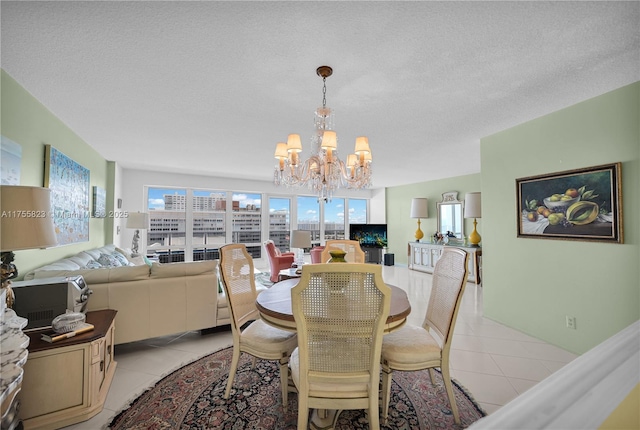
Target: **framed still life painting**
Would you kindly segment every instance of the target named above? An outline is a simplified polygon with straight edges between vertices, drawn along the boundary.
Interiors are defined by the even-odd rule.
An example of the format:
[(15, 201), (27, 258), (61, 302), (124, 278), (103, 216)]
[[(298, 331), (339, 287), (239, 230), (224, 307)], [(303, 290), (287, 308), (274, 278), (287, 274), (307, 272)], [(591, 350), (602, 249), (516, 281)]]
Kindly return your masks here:
[(45, 181), (44, 186), (51, 189), (51, 208), (53, 215), (53, 220), (58, 244), (62, 245), (80, 242), (85, 242), (89, 240), (90, 195), (90, 171), (50, 145), (45, 145)]
[(621, 162), (574, 170), (516, 179), (517, 203), (517, 237), (552, 239), (577, 240), (623, 243), (621, 175)]

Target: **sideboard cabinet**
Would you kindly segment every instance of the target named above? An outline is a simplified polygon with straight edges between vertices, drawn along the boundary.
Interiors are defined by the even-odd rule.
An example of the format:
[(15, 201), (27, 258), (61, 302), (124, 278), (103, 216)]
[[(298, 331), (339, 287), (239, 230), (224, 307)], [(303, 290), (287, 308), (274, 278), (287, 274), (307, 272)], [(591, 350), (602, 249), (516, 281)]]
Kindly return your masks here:
[(102, 310), (87, 313), (87, 322), (95, 326), (93, 331), (50, 344), (40, 339), (40, 335), (46, 330), (40, 330), (28, 333), (30, 339), (28, 359), (24, 368), (24, 378), (20, 394), (21, 400), (20, 417), (23, 421), (25, 430), (36, 429), (56, 429), (86, 420), (97, 414), (102, 410), (116, 367), (113, 348), (115, 326), (114, 321), (116, 310)]
[[(433, 273), (436, 264), (445, 246), (453, 246), (431, 243), (409, 242), (409, 269), (431, 273)], [(469, 255), (468, 264), (468, 281), (478, 284), (481, 282), (481, 268), (482, 248), (476, 247), (454, 246), (466, 251)]]

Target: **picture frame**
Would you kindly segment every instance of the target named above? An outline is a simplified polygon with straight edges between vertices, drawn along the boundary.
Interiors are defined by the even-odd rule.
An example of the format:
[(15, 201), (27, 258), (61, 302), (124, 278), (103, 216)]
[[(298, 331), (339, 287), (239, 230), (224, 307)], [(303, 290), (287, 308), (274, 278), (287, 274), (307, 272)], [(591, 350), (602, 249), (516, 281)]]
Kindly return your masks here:
[(525, 238), (589, 241), (617, 243), (623, 243), (621, 164), (620, 162), (516, 179), (517, 207), (517, 237)]
[(93, 186), (93, 206), (92, 217), (99, 218), (106, 218), (106, 190), (102, 188), (97, 186)]
[(63, 245), (89, 241), (90, 195), (90, 171), (50, 145), (45, 145), (45, 164), (44, 187), (51, 188), (51, 211), (58, 245)]

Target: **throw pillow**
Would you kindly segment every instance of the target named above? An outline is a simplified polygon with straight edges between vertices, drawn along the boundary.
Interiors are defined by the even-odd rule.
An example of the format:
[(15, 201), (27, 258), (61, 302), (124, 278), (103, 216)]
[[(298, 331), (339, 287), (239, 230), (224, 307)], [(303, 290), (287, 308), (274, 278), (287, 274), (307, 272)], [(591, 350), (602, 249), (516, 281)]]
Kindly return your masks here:
[(121, 265), (119, 261), (114, 257), (111, 255), (106, 254), (102, 253), (97, 260), (97, 262), (101, 264), (104, 267), (110, 268), (111, 267), (120, 267)]
[(110, 255), (113, 256), (120, 264), (120, 266), (127, 266), (129, 265), (129, 261), (126, 257), (126, 256), (121, 253), (117, 251), (115, 251)]
[(94, 260), (89, 260), (84, 268), (87, 269), (98, 269), (102, 267), (101, 264)]

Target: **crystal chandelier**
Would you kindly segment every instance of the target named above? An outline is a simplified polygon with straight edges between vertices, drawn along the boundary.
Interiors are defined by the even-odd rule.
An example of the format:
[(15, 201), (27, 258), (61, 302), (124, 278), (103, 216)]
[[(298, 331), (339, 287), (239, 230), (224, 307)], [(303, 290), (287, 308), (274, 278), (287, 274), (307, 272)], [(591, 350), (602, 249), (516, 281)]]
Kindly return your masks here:
[(326, 78), (332, 75), (332, 68), (328, 66), (320, 66), (317, 70), (317, 74), (323, 78), (323, 95), (322, 106), (315, 111), (315, 134), (311, 137), (312, 149), (312, 155), (306, 160), (301, 159), (302, 146), (299, 134), (290, 134), (286, 143), (276, 143), (275, 157), (278, 161), (274, 174), (274, 182), (276, 186), (297, 187), (306, 185), (318, 195), (318, 200), (330, 201), (334, 193), (338, 188), (363, 189), (371, 186), (371, 166), (372, 158), (367, 136), (356, 137), (354, 154), (348, 155), (346, 163), (339, 159), (337, 151), (337, 136), (333, 128), (333, 110), (326, 106)]

